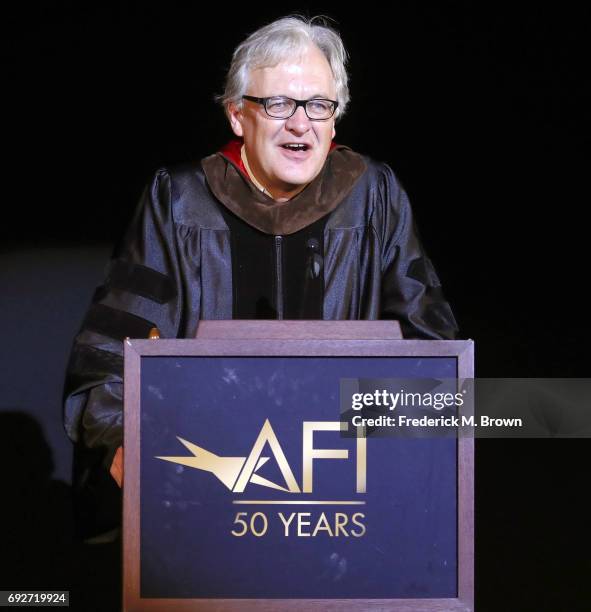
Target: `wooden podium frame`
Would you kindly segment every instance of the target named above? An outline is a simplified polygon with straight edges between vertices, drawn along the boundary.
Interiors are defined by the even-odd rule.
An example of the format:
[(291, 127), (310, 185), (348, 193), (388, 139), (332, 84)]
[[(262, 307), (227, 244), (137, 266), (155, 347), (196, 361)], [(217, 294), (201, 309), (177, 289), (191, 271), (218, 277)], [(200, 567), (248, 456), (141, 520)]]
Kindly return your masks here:
[(202, 321), (196, 339), (171, 340), (167, 339), (124, 340), (125, 386), (123, 521), (123, 608), (126, 612), (151, 611), (281, 612), (312, 611), (356, 612), (372, 610), (405, 612), (458, 611), (468, 612), (474, 610), (474, 438), (462, 437), (457, 438), (457, 574), (458, 596), (454, 598), (424, 599), (173, 599), (140, 598), (140, 531), (138, 506), (140, 501), (140, 388), (132, 382), (140, 380), (142, 356), (261, 356), (302, 357), (306, 356), (403, 357), (456, 357), (458, 379), (473, 378), (474, 343), (470, 340), (451, 341), (401, 340), (399, 323), (388, 321)]

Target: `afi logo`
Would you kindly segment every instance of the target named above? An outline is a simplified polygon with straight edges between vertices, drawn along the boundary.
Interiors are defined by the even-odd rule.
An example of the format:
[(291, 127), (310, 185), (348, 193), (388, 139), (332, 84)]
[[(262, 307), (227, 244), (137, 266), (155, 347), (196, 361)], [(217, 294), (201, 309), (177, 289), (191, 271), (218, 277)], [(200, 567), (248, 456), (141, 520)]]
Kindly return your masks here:
[[(267, 418), (256, 440), (248, 457), (222, 457), (177, 436), (178, 439), (194, 456), (174, 457), (157, 457), (157, 458), (213, 473), (227, 488), (236, 493), (242, 493), (249, 482), (258, 485), (290, 493), (311, 493), (313, 489), (313, 464), (315, 459), (349, 459), (348, 449), (319, 449), (314, 447), (313, 436), (315, 431), (346, 431), (348, 424), (337, 421), (317, 422), (303, 422), (303, 438), (302, 442), (303, 464), (302, 488), (300, 489), (275, 433)], [(366, 493), (366, 439), (359, 436), (356, 440), (356, 493)], [(286, 486), (281, 486), (257, 474), (258, 469), (269, 460), (269, 456), (262, 456), (263, 448), (267, 442), (283, 477)]]

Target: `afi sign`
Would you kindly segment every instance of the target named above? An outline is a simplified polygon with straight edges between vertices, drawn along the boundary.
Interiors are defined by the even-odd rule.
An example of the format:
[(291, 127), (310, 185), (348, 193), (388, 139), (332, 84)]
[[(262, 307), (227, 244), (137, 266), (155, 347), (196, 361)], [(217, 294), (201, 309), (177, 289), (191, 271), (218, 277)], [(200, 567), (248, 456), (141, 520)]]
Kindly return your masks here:
[[(314, 447), (314, 431), (346, 431), (348, 424), (337, 421), (304, 421), (302, 437), (303, 468), (301, 489), (298, 483), (269, 420), (266, 419), (250, 452), (247, 457), (223, 457), (177, 436), (178, 440), (191, 452), (193, 456), (160, 456), (156, 458), (193, 468), (211, 472), (229, 489), (235, 493), (243, 493), (248, 483), (291, 493), (313, 493), (313, 468), (315, 459), (349, 459), (349, 451), (345, 449), (322, 449)], [(359, 436), (356, 440), (356, 493), (365, 493), (367, 465), (366, 448), (366, 438)], [(284, 487), (261, 476), (257, 472), (271, 457), (262, 455), (265, 444), (267, 444), (281, 472), (284, 482)]]

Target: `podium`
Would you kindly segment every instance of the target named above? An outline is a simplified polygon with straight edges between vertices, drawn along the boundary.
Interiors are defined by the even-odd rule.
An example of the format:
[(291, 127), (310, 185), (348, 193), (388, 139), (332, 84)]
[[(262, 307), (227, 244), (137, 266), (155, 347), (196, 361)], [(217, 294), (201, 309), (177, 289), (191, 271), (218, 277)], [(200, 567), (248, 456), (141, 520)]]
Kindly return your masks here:
[(364, 402), (370, 413), (376, 403), (394, 416), (399, 415), (404, 381), (454, 381), (473, 377), (473, 341), (402, 340), (397, 321), (202, 321), (196, 339), (125, 340), (123, 590), (124, 610), (214, 610), (218, 611), (375, 610), (423, 611), (473, 610), (474, 538), (474, 439), (467, 437), (376, 436), (365, 426), (353, 432), (344, 415), (357, 412), (356, 402)]

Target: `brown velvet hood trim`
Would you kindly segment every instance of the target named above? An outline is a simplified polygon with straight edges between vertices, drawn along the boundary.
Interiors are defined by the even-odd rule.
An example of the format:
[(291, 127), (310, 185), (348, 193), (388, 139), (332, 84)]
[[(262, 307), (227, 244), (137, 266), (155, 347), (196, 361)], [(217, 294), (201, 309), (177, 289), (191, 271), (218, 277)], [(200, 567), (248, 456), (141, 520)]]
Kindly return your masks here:
[(336, 145), (330, 152), (319, 175), (298, 194), (286, 202), (277, 202), (262, 192), (236, 167), (235, 162), (219, 152), (204, 158), (201, 162), (208, 185), (218, 200), (224, 204), (228, 209), (250, 225), (265, 233), (275, 235), (288, 235), (301, 230), (335, 209), (349, 193), (357, 180), (367, 170), (363, 157), (344, 145)]

